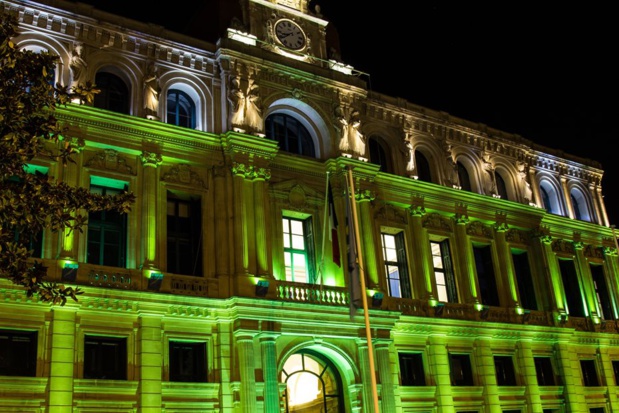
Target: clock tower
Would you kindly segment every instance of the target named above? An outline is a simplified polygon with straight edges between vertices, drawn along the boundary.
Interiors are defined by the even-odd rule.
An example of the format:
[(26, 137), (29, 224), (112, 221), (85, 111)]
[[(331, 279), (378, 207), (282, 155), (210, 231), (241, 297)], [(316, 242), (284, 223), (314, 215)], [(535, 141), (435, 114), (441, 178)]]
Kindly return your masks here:
[(314, 11), (309, 9), (309, 0), (247, 0), (248, 11), (245, 23), (247, 33), (255, 37), (257, 45), (265, 49), (294, 59), (311, 63), (317, 60), (327, 61), (326, 31), (328, 22), (322, 18), (317, 6)]

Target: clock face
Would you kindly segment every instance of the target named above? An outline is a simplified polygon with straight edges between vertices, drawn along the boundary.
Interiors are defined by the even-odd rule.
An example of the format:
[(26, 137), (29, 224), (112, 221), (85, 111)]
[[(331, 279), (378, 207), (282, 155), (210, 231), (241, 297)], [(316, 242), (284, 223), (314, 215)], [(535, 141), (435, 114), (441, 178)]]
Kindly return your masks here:
[(299, 25), (288, 19), (281, 19), (275, 25), (275, 33), (278, 40), (286, 47), (293, 50), (297, 50), (301, 49), (305, 46), (306, 42), (305, 34)]

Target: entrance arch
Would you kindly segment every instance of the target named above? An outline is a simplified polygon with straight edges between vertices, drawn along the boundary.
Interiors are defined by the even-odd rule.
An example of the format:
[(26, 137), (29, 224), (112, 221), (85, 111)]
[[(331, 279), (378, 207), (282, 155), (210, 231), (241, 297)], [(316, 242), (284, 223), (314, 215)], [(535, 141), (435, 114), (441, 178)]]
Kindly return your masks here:
[(344, 385), (340, 374), (335, 364), (320, 352), (310, 349), (304, 349), (296, 352), (287, 359), (280, 372), (280, 382), (287, 384), (283, 396), (286, 413), (345, 413)]

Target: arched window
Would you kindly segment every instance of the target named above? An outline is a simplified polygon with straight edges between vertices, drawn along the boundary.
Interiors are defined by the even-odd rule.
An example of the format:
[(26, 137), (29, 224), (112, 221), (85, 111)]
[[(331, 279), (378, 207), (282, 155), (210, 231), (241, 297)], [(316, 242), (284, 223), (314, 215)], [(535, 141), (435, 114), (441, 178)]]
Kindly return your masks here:
[(502, 176), (497, 171), (495, 174), (497, 192), (501, 199), (508, 200), (508, 196), (506, 184)]
[(346, 411), (341, 390), (342, 385), (339, 373), (331, 362), (317, 353), (309, 350), (304, 350), (288, 358), (280, 374), (280, 381), (286, 384), (286, 389), (284, 393), (285, 413), (300, 412), (319, 412), (342, 413)]
[(551, 204), (549, 195), (546, 189), (542, 186), (540, 189), (544, 208), (549, 212), (552, 212), (552, 204)]
[(419, 180), (426, 182), (432, 182), (432, 177), (429, 163), (426, 157), (419, 151), (415, 151), (415, 161), (417, 172), (418, 181)]
[(570, 192), (570, 197), (574, 214), (574, 218), (579, 220), (586, 221), (592, 221), (586, 199), (582, 192), (577, 189), (573, 188)]
[(468, 172), (468, 171), (462, 163), (458, 161), (457, 164), (457, 168), (459, 183), (462, 190), (471, 191), (472, 191), (472, 189), (470, 179)]
[(557, 194), (555, 190), (549, 182), (545, 181), (540, 184), (540, 191), (542, 198), (543, 205), (547, 212), (554, 214), (559, 214), (560, 212)]
[(265, 133), (267, 138), (275, 140), (279, 143), (280, 149), (287, 152), (307, 156), (315, 157), (315, 153), (314, 144), (309, 132), (297, 119), (289, 115), (281, 113), (276, 113), (267, 117), (265, 124)]
[(99, 72), (96, 74), (95, 81), (96, 87), (102, 91), (95, 95), (94, 102), (95, 107), (129, 115), (129, 89), (123, 80), (116, 75), (108, 72)]
[(188, 128), (195, 128), (196, 114), (195, 103), (187, 93), (177, 89), (169, 89), (167, 96), (167, 123)]
[(393, 173), (390, 160), (387, 156), (384, 148), (381, 142), (375, 137), (370, 137), (369, 142), (369, 161), (374, 164), (380, 165), (380, 171), (384, 172)]
[(580, 207), (578, 202), (575, 196), (574, 197), (574, 193), (571, 193), (570, 196), (574, 213), (574, 218), (578, 220), (582, 220), (582, 215), (580, 211)]

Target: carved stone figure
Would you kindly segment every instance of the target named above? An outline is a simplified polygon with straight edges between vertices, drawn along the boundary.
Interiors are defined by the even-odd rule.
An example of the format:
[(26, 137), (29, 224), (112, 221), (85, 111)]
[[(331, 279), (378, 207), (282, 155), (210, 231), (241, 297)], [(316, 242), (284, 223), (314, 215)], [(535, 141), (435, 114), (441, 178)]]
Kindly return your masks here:
[(239, 77), (233, 77), (230, 84), (230, 91), (228, 95), (228, 99), (231, 104), (231, 125), (243, 129), (247, 129), (251, 132), (263, 132), (263, 120), (261, 110), (258, 103), (259, 97), (258, 86), (252, 78), (243, 83)]
[(459, 180), (457, 163), (453, 160), (452, 146), (446, 142), (444, 142), (443, 146), (445, 154), (445, 163), (444, 167), (445, 177), (446, 183), (445, 181), (445, 186), (460, 187)]
[(152, 62), (148, 67), (143, 80), (144, 106), (147, 115), (156, 116), (158, 111), (160, 93), (161, 89), (159, 85), (159, 77), (158, 70)]
[(365, 154), (365, 138), (359, 129), (361, 124), (358, 110), (353, 110), (347, 118), (340, 107), (336, 111), (336, 116), (340, 126), (341, 136), (339, 144), (339, 148), (343, 153), (358, 157), (363, 157)]
[(497, 195), (495, 176), (495, 170), (494, 166), (490, 160), (490, 153), (486, 150), (481, 151), (481, 157), (483, 165), (483, 169), (485, 172), (484, 177), (484, 188), (487, 195)]
[(533, 194), (529, 180), (528, 169), (528, 165), (524, 162), (518, 160), (517, 165), (518, 173), (520, 178), (521, 188), (521, 192), (525, 202), (529, 204), (533, 202)]
[(72, 87), (76, 87), (79, 85), (86, 85), (87, 68), (87, 64), (83, 57), (83, 45), (80, 43), (75, 43), (73, 47), (72, 53), (69, 65), (71, 70), (72, 76)]

